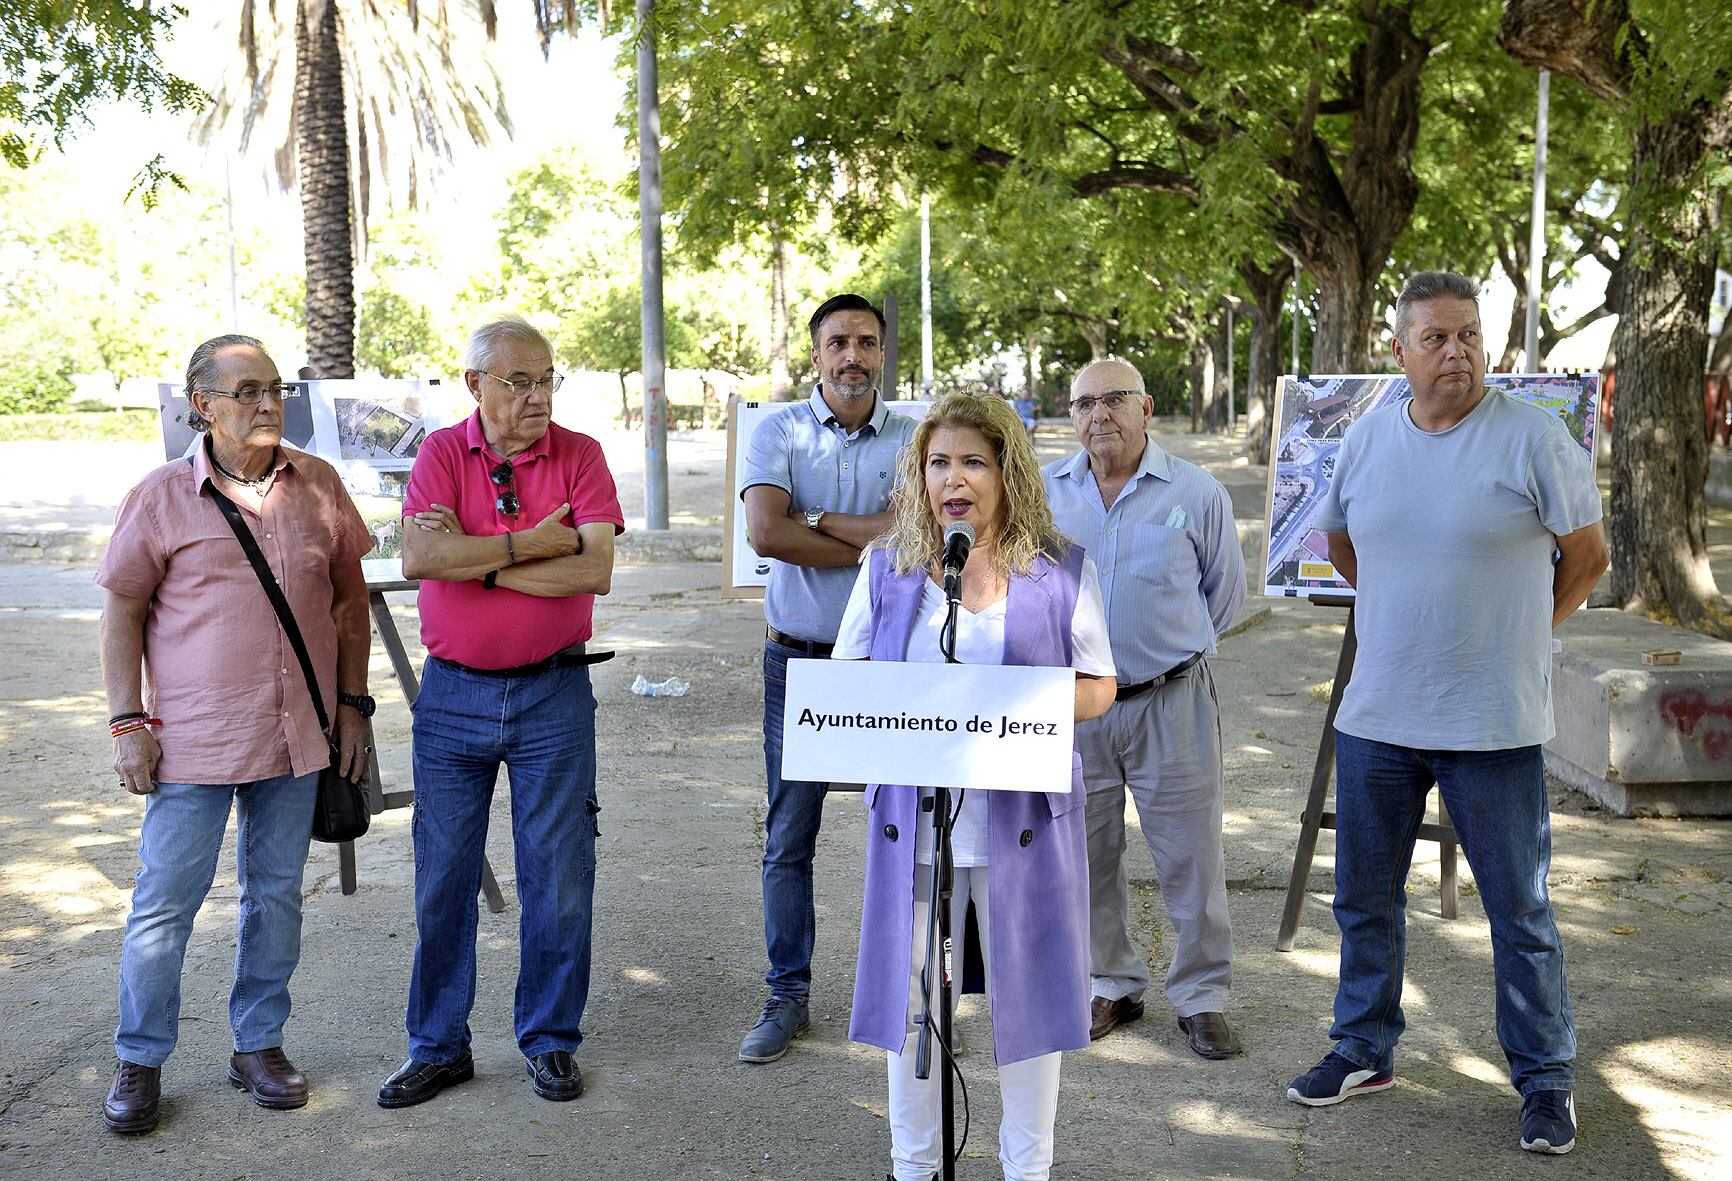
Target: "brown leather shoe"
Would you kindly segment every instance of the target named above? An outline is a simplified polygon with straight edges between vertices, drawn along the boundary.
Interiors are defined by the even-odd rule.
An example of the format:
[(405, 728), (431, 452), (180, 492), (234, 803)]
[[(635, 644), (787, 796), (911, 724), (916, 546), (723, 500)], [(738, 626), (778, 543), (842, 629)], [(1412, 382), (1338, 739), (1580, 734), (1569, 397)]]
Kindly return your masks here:
[(1091, 999), (1091, 1022), (1089, 1034), (1091, 1040), (1100, 1040), (1118, 1026), (1138, 1019), (1144, 1015), (1146, 1005), (1140, 1000), (1129, 998), (1112, 999), (1096, 996)]
[(1179, 1028), (1187, 1035), (1190, 1048), (1197, 1054), (1207, 1059), (1218, 1060), (1235, 1056), (1240, 1051), (1235, 1038), (1223, 1014), (1219, 1012), (1205, 1012), (1186, 1017), (1178, 1017)]
[(231, 1056), (229, 1079), (232, 1085), (248, 1092), (256, 1104), (267, 1109), (282, 1110), (302, 1107), (308, 1102), (309, 1088), (306, 1078), (294, 1067), (279, 1046), (246, 1053), (236, 1053)]
[(138, 1134), (154, 1130), (158, 1125), (160, 1106), (160, 1068), (144, 1066), (118, 1059), (114, 1079), (103, 1105), (103, 1119), (106, 1126), (117, 1133)]

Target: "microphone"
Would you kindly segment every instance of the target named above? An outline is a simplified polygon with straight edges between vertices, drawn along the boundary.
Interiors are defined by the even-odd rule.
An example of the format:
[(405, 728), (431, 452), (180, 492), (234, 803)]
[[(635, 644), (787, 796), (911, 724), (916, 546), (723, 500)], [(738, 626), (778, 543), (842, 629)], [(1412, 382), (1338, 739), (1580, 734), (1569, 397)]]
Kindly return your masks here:
[(947, 527), (944, 534), (943, 555), (942, 562), (944, 589), (947, 599), (953, 601), (960, 601), (960, 576), (976, 538), (974, 529), (965, 522), (958, 521)]

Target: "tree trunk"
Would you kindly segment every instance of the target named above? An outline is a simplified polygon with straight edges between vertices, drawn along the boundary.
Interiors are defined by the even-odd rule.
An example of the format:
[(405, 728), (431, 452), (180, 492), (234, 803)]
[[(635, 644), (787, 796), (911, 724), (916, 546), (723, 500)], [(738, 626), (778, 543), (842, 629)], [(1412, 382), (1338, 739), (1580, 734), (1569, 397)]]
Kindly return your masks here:
[(1430, 42), (1413, 32), (1411, 12), (1396, 4), (1365, 4), (1365, 38), (1349, 62), (1350, 93), (1356, 98), (1350, 149), (1343, 158), (1315, 129), (1315, 98), (1295, 129), (1293, 153), (1274, 162), (1278, 173), (1294, 185), (1293, 196), (1275, 228), (1277, 243), (1312, 275), (1319, 287), (1318, 320), (1312, 359), (1313, 372), (1350, 373), (1368, 370), (1379, 279), (1417, 200), (1419, 189), (1412, 165), (1419, 130), (1421, 77), (1432, 48)]
[(771, 400), (784, 401), (791, 399), (793, 386), (789, 360), (789, 326), (786, 291), (787, 244), (780, 234), (779, 227), (772, 226), (771, 273), (771, 322), (770, 337), (771, 359)]
[(619, 383), (622, 409), (622, 428), (629, 431), (632, 427), (633, 417), (633, 410), (628, 390), (627, 381), (628, 371), (615, 371)]
[(1027, 360), (1027, 383), (1028, 397), (1034, 401), (1037, 416), (1043, 411), (1042, 371), (1043, 367), (1042, 354), (1042, 342), (1040, 334), (1034, 330), (1025, 334), (1025, 352)]
[(1611, 589), (1615, 604), (1703, 632), (1732, 639), (1732, 610), (1717, 588), (1706, 554), (1706, 483), (1710, 449), (1704, 432), (1702, 393), (1715, 258), (1710, 242), (1718, 227), (1721, 196), (1691, 189), (1713, 139), (1725, 142), (1732, 133), (1732, 107), (1699, 102), (1659, 123), (1646, 123), (1637, 129), (1632, 164), (1630, 235), (1625, 253), (1623, 309), (1613, 340), (1618, 363), (1612, 442), (1610, 537), (1613, 560)]
[(1247, 370), (1247, 395), (1245, 452), (1252, 463), (1262, 464), (1270, 462), (1271, 413), (1276, 393), (1276, 379), (1280, 373), (1281, 319), (1287, 288), (1293, 273), (1292, 261), (1284, 258), (1267, 269), (1246, 264), (1239, 269), (1250, 296), (1252, 323)]
[(1080, 332), (1090, 349), (1092, 360), (1100, 360), (1107, 356), (1108, 327), (1107, 323), (1078, 318), (1076, 322)]
[(336, 0), (298, 0), (296, 28), (296, 71), (293, 112), (299, 170), (298, 182), (303, 211), (306, 282), (306, 326), (309, 365), (320, 378), (353, 378), (356, 312), (349, 156)]
[(1206, 429), (1213, 415), (1213, 400), (1216, 389), (1216, 363), (1214, 346), (1208, 326), (1193, 326), (1187, 330), (1190, 348), (1188, 374), (1191, 433), (1200, 433)]

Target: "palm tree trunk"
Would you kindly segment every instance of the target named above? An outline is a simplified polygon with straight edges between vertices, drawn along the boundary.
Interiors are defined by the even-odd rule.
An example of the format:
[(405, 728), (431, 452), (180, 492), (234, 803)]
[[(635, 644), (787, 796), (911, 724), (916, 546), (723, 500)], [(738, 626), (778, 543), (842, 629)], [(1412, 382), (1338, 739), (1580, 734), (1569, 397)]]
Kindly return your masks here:
[(351, 232), (352, 214), (349, 156), (336, 0), (297, 0), (294, 118), (304, 230), (308, 364), (319, 378), (352, 378), (354, 374), (355, 327), (354, 260)]

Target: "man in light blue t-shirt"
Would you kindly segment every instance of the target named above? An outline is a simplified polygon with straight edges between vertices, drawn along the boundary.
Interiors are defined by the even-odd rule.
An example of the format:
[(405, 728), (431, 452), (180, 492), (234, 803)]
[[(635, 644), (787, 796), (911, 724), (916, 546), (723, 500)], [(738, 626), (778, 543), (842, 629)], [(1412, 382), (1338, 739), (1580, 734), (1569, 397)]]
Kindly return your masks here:
[(1400, 1002), (1405, 948), (1405, 882), (1430, 785), (1439, 784), (1493, 930), (1498, 1035), (1523, 1103), (1521, 1148), (1566, 1153), (1577, 1137), (1572, 1081), (1575, 1038), (1562, 949), (1545, 884), (1550, 862), (1550, 826), (1541, 747), (1553, 734), (1549, 687), (1551, 629), (1581, 605), (1608, 563), (1591, 458), (1551, 413), (1487, 388), (1475, 284), (1461, 275), (1434, 271), (1413, 276), (1397, 301), (1394, 353), (1414, 396), (1365, 415), (1345, 434), (1317, 527), (1328, 534), (1331, 561), (1358, 593), (1355, 615), (1359, 654), (1336, 721), (1337, 765), (1336, 916), (1343, 940), (1330, 1053), (1286, 1092), (1294, 1102), (1318, 1107), (1392, 1086), (1395, 1046), (1405, 1026)]
[(914, 420), (891, 412), (876, 390), (883, 363), (884, 316), (864, 297), (843, 293), (824, 302), (811, 317), (812, 359), (821, 379), (809, 398), (771, 416), (752, 434), (739, 484), (752, 549), (772, 562), (765, 602), (767, 633), (763, 661), (765, 684), (764, 741), (768, 804), (762, 873), (769, 998), (738, 1051), (741, 1062), (761, 1063), (777, 1060), (807, 1027), (815, 930), (813, 861), (827, 784), (782, 779), (782, 722), (788, 659), (829, 657), (855, 580), (861, 549), (891, 525), (888, 504), (901, 450), (912, 439)]

